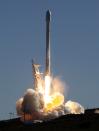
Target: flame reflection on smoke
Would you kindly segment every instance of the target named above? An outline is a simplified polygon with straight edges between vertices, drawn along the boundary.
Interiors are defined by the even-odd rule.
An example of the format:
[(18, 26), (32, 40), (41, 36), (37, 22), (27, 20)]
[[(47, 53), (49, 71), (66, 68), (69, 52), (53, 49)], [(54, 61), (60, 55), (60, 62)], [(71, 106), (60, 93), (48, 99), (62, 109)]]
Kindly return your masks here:
[[(45, 79), (41, 81), (41, 79), (38, 79), (38, 84), (40, 87), (40, 88), (38, 87), (38, 90), (29, 89), (26, 92), (23, 98), (20, 98), (16, 103), (16, 107), (17, 113), (20, 117), (21, 115), (21, 120), (24, 120), (24, 116), (25, 116), (25, 120), (37, 120), (50, 119), (63, 115), (70, 113), (68, 114), (77, 114), (84, 113), (84, 109), (79, 103), (71, 101), (67, 101), (64, 105), (64, 96), (61, 91), (61, 87), (63, 90), (64, 86), (64, 85), (62, 81), (56, 78), (53, 78), (53, 79), (49, 76), (45, 76)], [(40, 92), (39, 89), (40, 89), (41, 89)], [(46, 84), (41, 84), (44, 83)]]

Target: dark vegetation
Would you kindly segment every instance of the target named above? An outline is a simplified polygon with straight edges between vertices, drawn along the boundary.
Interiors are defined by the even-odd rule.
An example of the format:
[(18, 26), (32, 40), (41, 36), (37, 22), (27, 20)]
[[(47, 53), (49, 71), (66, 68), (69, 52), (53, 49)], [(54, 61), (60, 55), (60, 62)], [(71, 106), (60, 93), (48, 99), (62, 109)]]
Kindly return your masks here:
[(24, 123), (20, 121), (20, 118), (12, 119), (10, 120), (0, 121), (0, 131), (42, 131), (40, 130), (45, 131), (99, 131), (99, 113), (95, 113), (95, 110), (99, 110), (99, 109), (89, 109), (85, 111), (85, 114), (81, 114), (77, 115), (71, 114), (63, 116), (60, 117), (52, 120), (46, 121), (39, 123), (41, 122), (33, 123)]

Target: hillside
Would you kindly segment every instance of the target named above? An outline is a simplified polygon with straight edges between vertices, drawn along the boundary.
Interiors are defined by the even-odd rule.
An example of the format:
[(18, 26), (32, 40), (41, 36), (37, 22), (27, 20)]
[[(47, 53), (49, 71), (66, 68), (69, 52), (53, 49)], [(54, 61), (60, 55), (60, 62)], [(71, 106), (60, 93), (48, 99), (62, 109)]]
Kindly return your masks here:
[(81, 131), (79, 130), (84, 131), (98, 131), (99, 129), (99, 113), (95, 113), (95, 110), (99, 110), (99, 109), (89, 109), (85, 111), (85, 114), (75, 115), (72, 114), (63, 116), (60, 117), (52, 120), (42, 122), (32, 123), (22, 123), (20, 120), (20, 118), (12, 119), (10, 120), (0, 121), (0, 131), (30, 131), (34, 130), (32, 131), (38, 131), (36, 130), (41, 131), (41, 130), (46, 131), (57, 131), (55, 130), (60, 131), (78, 131), (76, 130)]

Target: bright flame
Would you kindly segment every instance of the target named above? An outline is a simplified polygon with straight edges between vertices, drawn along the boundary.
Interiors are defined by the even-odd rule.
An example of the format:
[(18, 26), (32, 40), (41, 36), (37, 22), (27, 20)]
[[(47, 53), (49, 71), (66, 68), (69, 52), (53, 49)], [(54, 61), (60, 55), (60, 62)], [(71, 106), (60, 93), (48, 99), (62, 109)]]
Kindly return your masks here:
[(59, 93), (55, 93), (54, 95), (50, 96), (50, 101), (47, 102), (44, 110), (46, 112), (51, 111), (58, 107), (64, 103), (64, 96), (63, 95)]
[(64, 96), (62, 94), (58, 93), (56, 93), (56, 92), (51, 95), (50, 92), (51, 94), (51, 88), (52, 90), (51, 85), (52, 80), (50, 76), (45, 76), (45, 88), (44, 101), (44, 111), (46, 112), (51, 111), (63, 104), (64, 100)]
[(45, 89), (44, 98), (45, 106), (49, 101), (50, 103), (51, 98), (50, 100), (50, 95), (51, 83), (51, 77), (49, 76), (45, 76)]

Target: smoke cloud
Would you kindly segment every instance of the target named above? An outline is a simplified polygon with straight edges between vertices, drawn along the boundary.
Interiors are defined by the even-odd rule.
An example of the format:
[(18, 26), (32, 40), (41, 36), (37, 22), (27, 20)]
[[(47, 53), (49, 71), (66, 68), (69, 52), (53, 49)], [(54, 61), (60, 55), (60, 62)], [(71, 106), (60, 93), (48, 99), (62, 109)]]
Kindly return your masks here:
[[(39, 120), (46, 120), (56, 118), (63, 115), (70, 114), (79, 114), (84, 113), (84, 109), (79, 103), (72, 101), (67, 101), (64, 105), (64, 97), (63, 93), (65, 84), (58, 78), (53, 78), (51, 84), (50, 100), (48, 103), (47, 102), (45, 107), (44, 93), (43, 95), (42, 90), (41, 91), (32, 89), (27, 89), (23, 97), (18, 100), (17, 99), (16, 106), (17, 113), (20, 117), (21, 115), (21, 120), (24, 121), (24, 119), (28, 121)], [(41, 83), (45, 81), (43, 79)], [(39, 89), (43, 89), (43, 86), (42, 88)]]
[(23, 99), (24, 98), (19, 98), (21, 99), (17, 100), (16, 105), (16, 109), (17, 113), (19, 116), (23, 115), (22, 107)]
[(73, 114), (83, 114), (84, 112), (84, 108), (78, 103), (70, 100), (66, 102), (65, 105), (65, 110), (68, 112), (66, 113)]

